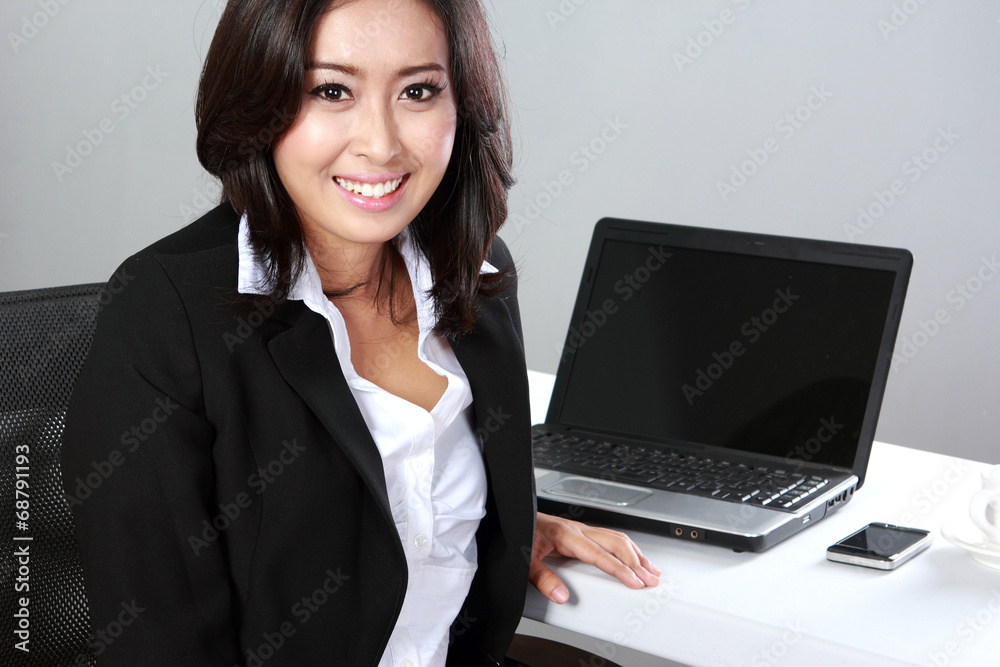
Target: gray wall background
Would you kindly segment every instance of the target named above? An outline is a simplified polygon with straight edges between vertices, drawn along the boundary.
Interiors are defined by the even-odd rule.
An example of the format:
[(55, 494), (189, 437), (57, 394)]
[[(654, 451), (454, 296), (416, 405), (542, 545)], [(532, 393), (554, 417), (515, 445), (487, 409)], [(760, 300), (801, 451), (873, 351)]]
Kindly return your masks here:
[[(904, 247), (916, 257), (897, 350), (877, 435), (883, 441), (999, 463), (996, 444), (1000, 423), (1000, 278), (997, 267), (1000, 158), (1000, 3), (988, 0), (703, 0), (495, 0), (493, 14), (503, 45), (516, 118), (518, 184), (509, 197), (511, 218), (502, 233), (521, 264), (521, 301), (530, 367), (554, 373), (593, 224), (605, 215)], [(124, 3), (117, 0), (5, 0), (0, 7), (0, 82), (0, 291), (105, 280), (126, 256), (193, 219), (214, 205), (219, 188), (199, 167), (194, 152), (193, 102), (201, 63), (224, 0), (182, 0)], [(745, 165), (747, 160), (766, 147), (772, 149), (763, 165)], [(752, 175), (731, 182), (734, 167)], [(873, 216), (858, 225), (859, 207)], [(724, 197), (719, 182), (735, 186)]]

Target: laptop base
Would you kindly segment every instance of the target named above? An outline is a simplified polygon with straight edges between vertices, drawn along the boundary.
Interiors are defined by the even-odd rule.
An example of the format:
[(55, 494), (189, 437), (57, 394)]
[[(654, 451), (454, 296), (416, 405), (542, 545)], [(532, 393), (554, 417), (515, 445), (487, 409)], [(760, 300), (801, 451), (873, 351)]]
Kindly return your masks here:
[(797, 533), (839, 508), (845, 501), (836, 502), (832, 507), (827, 507), (808, 514), (797, 522), (788, 522), (784, 526), (765, 535), (743, 536), (725, 532), (706, 530), (686, 525), (669, 523), (633, 515), (619, 513), (604, 509), (568, 504), (538, 497), (538, 511), (587, 523), (651, 533), (694, 542), (701, 542), (731, 549), (735, 552), (762, 552)]

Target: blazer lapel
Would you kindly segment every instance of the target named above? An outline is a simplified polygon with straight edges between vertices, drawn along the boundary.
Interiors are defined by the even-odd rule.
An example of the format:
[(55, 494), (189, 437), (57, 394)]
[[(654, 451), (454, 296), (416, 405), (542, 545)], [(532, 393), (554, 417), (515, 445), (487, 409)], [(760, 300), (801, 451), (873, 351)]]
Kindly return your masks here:
[(330, 434), (333, 440), (348, 456), (377, 500), (387, 520), (392, 522), (381, 456), (341, 370), (326, 321), (311, 311), (301, 301), (288, 301), (278, 308), (265, 326), (264, 336), (269, 339), (267, 347), (281, 375), (302, 398)]
[[(480, 301), (480, 318), (475, 331), (450, 344), (469, 380), (474, 399), (474, 414), (477, 432), (482, 435), (484, 454), (501, 524), (508, 534), (514, 535), (523, 523), (522, 512), (532, 511), (533, 491), (530, 455), (517, 455), (518, 448), (530, 449), (530, 435), (528, 387), (523, 350), (504, 303), (499, 297)], [(281, 305), (261, 328), (269, 351), (281, 375), (302, 398), (353, 463), (378, 502), (387, 521), (392, 521), (381, 456), (342, 373), (326, 321), (297, 300)]]
[(530, 428), (528, 386), (523, 351), (505, 304), (498, 298), (481, 300), (476, 330), (451, 343), (456, 356), (467, 376), (474, 398), (473, 406), (477, 432), (483, 436), (484, 457), (502, 528), (509, 535), (517, 535), (518, 528), (523, 526), (523, 512), (533, 512), (533, 478), (530, 455), (522, 452), (530, 450)]

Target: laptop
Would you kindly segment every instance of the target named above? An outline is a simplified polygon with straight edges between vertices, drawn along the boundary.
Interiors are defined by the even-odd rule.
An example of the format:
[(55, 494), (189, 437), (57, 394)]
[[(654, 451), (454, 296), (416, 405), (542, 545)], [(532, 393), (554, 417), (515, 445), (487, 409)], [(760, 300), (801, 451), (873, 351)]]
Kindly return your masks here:
[(638, 529), (744, 551), (763, 551), (839, 509), (863, 485), (913, 259), (907, 250), (618, 219), (604, 218), (595, 227), (545, 422), (533, 427), (533, 451), (539, 510), (585, 521)]

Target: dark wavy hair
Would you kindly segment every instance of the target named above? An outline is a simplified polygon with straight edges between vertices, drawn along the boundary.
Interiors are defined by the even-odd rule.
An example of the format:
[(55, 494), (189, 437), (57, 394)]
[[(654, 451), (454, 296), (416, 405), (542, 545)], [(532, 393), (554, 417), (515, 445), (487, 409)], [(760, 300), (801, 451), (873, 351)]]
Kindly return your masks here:
[[(253, 249), (270, 267), (267, 277), (268, 299), (284, 301), (305, 260), (303, 232), (292, 200), (278, 177), (271, 148), (294, 123), (302, 102), (305, 73), (315, 27), (325, 13), (352, 0), (228, 0), (204, 63), (196, 104), (197, 154), (203, 167), (222, 182), (221, 200), (247, 216)], [(451, 74), (459, 114), (454, 147), (443, 181), (419, 215), (408, 225), (413, 238), (430, 263), (439, 333), (455, 336), (470, 331), (476, 322), (475, 301), (479, 295), (493, 295), (503, 289), (510, 272), (480, 275), (480, 268), (507, 214), (506, 191), (513, 185), (511, 139), (506, 90), (485, 14), (479, 0), (421, 0), (436, 13), (444, 26), (449, 47)], [(388, 278), (389, 303), (394, 321), (397, 317), (391, 298), (397, 264), (392, 253), (385, 253), (377, 285), (379, 294)]]

